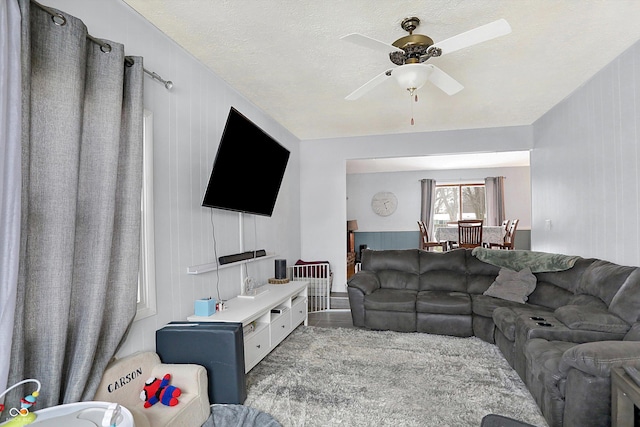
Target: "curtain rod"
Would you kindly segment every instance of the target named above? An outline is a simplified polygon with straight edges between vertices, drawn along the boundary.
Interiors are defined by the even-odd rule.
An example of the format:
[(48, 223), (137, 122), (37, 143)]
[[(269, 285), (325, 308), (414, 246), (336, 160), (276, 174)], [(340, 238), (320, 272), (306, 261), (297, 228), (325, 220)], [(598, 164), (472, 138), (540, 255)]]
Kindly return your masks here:
[[(60, 13), (55, 10), (41, 4), (34, 0), (29, 1), (50, 15), (55, 25), (62, 26), (66, 25), (66, 18)], [(150, 71), (143, 67), (143, 71), (152, 78), (162, 83), (167, 90), (171, 90), (173, 86), (172, 81), (163, 79), (161, 76), (154, 72)], [(109, 53), (112, 49), (109, 44), (88, 34), (87, 33), (87, 38), (91, 41), (99, 45), (102, 52)], [(125, 65), (132, 66), (134, 62), (130, 57), (125, 57)]]

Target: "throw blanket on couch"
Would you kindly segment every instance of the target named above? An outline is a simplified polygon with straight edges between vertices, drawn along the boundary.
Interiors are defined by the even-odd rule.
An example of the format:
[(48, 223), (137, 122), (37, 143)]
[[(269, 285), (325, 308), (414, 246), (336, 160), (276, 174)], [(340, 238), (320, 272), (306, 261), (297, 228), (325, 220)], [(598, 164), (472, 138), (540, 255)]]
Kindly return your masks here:
[(480, 247), (475, 247), (471, 254), (482, 261), (496, 266), (518, 271), (524, 268), (529, 267), (533, 273), (545, 272), (562, 271), (570, 269), (580, 257), (559, 254), (520, 250), (493, 250)]

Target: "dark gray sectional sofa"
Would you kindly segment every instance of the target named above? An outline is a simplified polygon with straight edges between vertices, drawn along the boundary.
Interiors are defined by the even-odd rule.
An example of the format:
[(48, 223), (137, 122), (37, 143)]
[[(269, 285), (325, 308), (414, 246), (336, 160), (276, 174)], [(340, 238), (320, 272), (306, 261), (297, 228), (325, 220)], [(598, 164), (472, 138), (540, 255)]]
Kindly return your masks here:
[[(627, 364), (640, 368), (640, 268), (617, 265), (601, 260), (525, 251), (500, 251), (477, 248), (473, 250), (460, 249), (443, 253), (414, 250), (363, 251), (361, 270), (348, 281), (348, 292), (354, 325), (368, 329), (431, 333), (465, 337), (474, 336), (497, 345), (506, 359), (524, 381), (551, 427), (603, 427), (611, 424), (611, 391), (610, 368)], [(535, 277), (535, 290), (525, 298), (526, 303), (485, 295), (497, 278), (515, 270), (529, 277), (527, 267)], [(517, 282), (501, 283), (499, 289)]]

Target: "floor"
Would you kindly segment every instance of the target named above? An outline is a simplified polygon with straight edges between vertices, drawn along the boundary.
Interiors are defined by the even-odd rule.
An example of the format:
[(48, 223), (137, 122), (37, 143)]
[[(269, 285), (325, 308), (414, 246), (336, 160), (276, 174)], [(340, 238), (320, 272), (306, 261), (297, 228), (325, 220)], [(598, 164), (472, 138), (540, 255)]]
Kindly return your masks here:
[(333, 310), (308, 313), (308, 325), (329, 328), (336, 328), (340, 327), (345, 328), (354, 328), (352, 321), (350, 310), (346, 309), (344, 310)]

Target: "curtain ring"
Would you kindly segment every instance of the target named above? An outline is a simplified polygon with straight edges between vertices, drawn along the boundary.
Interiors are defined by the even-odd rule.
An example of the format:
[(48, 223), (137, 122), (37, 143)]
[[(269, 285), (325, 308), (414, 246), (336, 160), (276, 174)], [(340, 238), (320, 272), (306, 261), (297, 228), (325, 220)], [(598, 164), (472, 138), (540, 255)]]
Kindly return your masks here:
[(66, 25), (67, 20), (66, 19), (62, 14), (56, 13), (58, 14), (53, 14), (52, 13), (51, 18), (55, 25), (62, 26)]
[(112, 49), (111, 45), (110, 45), (107, 43), (102, 43), (104, 44), (100, 44), (100, 50), (104, 53), (110, 53)]

